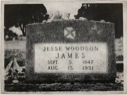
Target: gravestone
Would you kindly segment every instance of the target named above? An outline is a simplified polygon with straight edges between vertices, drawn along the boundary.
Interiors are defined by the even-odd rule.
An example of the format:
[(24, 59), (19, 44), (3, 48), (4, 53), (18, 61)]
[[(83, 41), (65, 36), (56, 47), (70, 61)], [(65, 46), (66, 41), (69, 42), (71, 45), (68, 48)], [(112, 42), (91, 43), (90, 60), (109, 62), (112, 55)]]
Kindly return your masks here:
[(112, 23), (100, 22), (95, 21), (69, 20), (64, 20), (62, 21), (54, 21), (49, 23), (41, 24), (33, 24), (27, 25), (26, 30), (27, 35), (26, 54), (26, 58), (27, 62), (26, 67), (26, 80), (28, 81), (32, 81), (53, 82), (60, 82), (69, 81), (67, 82), (79, 81), (83, 82), (88, 81), (114, 81), (116, 76), (115, 63), (115, 56), (114, 45), (115, 35), (114, 24)]

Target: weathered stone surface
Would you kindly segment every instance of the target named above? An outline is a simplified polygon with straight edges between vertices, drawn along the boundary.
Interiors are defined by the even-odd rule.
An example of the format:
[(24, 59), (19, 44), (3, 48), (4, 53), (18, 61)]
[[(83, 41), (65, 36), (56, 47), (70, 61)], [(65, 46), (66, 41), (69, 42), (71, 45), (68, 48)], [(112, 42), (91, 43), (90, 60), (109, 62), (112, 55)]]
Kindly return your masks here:
[[(114, 24), (112, 23), (106, 23), (90, 21), (72, 20), (69, 20), (65, 21), (54, 21), (50, 23), (41, 24), (37, 24), (29, 25), (26, 27), (27, 38), (26, 53), (26, 58), (27, 62), (26, 67), (26, 80), (29, 81), (33, 81), (52, 82), (58, 82), (71, 81), (69, 82), (78, 81), (114, 81), (116, 76), (115, 63), (114, 43), (115, 35)], [(54, 44), (58, 45), (63, 44), (72, 44), (76, 43), (79, 44), (77, 43), (85, 44), (92, 43), (101, 44), (101, 43), (106, 45), (107, 46), (103, 46), (107, 48), (105, 51), (107, 52), (107, 55), (103, 56), (105, 57), (107, 61), (103, 61), (108, 65), (104, 65), (104, 67), (107, 66), (107, 71), (101, 72), (91, 72), (91, 71), (86, 73), (85, 71), (77, 72), (76, 74), (76, 71), (68, 73), (69, 72), (65, 72), (62, 70), (61, 72), (57, 71), (53, 72), (46, 72), (46, 69), (43, 73), (43, 70), (38, 72), (36, 67), (36, 69), (35, 70), (36, 63), (38, 59), (39, 58), (34, 58), (40, 55), (35, 53), (36, 48), (37, 44), (41, 44), (42, 46), (45, 44)], [(70, 30), (74, 31), (73, 36), (66, 36), (66, 28)], [(46, 64), (45, 62), (43, 63), (42, 61), (41, 67), (45, 67), (42, 64)], [(102, 67), (103, 69), (103, 65), (98, 67), (98, 69)], [(49, 56), (50, 59), (50, 56), (49, 55), (45, 55), (45, 56)], [(96, 64), (93, 66), (96, 66), (97, 62)], [(46, 60), (45, 57), (44, 60)], [(96, 59), (95, 57), (94, 61)], [(66, 61), (65, 64), (67, 64)], [(41, 58), (41, 53), (40, 56)], [(100, 55), (95, 55), (98, 56)], [(79, 64), (81, 63), (76, 63)]]

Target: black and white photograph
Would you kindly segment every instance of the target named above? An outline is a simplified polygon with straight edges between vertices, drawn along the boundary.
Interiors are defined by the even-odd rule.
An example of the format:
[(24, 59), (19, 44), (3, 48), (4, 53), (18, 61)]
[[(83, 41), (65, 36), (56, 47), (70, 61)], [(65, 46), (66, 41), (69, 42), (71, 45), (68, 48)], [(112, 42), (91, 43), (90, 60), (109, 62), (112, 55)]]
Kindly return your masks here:
[(62, 93), (67, 94), (71, 93), (77, 94), (90, 93), (94, 94), (94, 92), (99, 93), (106, 93), (121, 94), (126, 93), (127, 89), (125, 83), (125, 59), (125, 39), (126, 25), (125, 16), (127, 5), (127, 1), (117, 0), (112, 1), (74, 0), (40, 0), (36, 1), (32, 0), (23, 0), (19, 1), (5, 0), (7, 1), (2, 0), (1, 3), (1, 60), (1, 69), (2, 73), (1, 80), (1, 86), (2, 94), (8, 94), (35, 93)]

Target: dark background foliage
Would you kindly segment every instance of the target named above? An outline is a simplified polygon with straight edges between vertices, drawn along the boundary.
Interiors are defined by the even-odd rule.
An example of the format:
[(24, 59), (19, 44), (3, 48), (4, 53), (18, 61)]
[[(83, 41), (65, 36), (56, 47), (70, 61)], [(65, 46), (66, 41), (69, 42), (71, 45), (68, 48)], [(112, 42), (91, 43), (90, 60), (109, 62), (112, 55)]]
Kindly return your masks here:
[(123, 8), (122, 4), (118, 3), (110, 4), (106, 3), (104, 4), (86, 4), (88, 5), (86, 6), (91, 5), (85, 9), (82, 9), (86, 12), (85, 13), (84, 17), (88, 19), (89, 20), (93, 20), (97, 21), (104, 20), (107, 22), (110, 22), (115, 23), (115, 34), (116, 38), (121, 38), (119, 37), (123, 36)]
[(48, 18), (46, 14), (47, 12), (47, 11), (44, 5), (42, 4), (13, 4), (15, 5), (11, 4), (13, 5), (5, 5), (4, 14), (5, 18), (4, 16), (4, 24), (6, 28), (7, 29), (8, 29), (13, 26), (15, 25), (16, 27), (20, 27), (20, 28), (22, 32), (24, 37), (26, 35), (25, 30), (26, 25), (30, 23), (43, 22), (43, 20), (47, 20), (47, 18)]
[[(25, 28), (26, 25), (30, 23), (39, 23), (44, 21), (42, 20), (47, 20), (48, 18), (48, 16), (46, 6), (45, 6), (42, 4), (9, 4), (4, 6), (4, 23), (5, 27), (7, 30), (11, 27), (15, 25), (16, 27), (20, 27), (21, 30), (24, 37), (26, 35)], [(123, 7), (122, 3), (109, 3), (97, 4), (93, 4), (91, 3), (89, 7), (85, 10), (86, 12), (85, 17), (89, 20), (93, 20), (98, 21), (103, 19), (104, 20), (107, 22), (110, 22), (115, 23), (115, 34), (116, 38), (121, 38), (119, 37), (123, 36)], [(78, 12), (78, 9), (77, 10)]]

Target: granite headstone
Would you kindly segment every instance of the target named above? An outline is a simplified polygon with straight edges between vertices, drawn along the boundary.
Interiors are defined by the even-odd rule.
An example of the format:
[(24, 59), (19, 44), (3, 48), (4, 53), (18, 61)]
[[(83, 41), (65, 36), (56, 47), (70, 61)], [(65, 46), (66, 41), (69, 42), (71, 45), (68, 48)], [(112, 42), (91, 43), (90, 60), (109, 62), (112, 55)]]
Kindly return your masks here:
[(103, 22), (95, 21), (90, 21), (84, 20), (86, 21), (78, 20), (65, 20), (61, 21), (53, 21), (49, 23), (39, 24), (31, 24), (27, 25), (26, 30), (27, 35), (26, 54), (26, 58), (27, 62), (26, 67), (26, 80), (28, 81), (32, 81), (53, 82), (59, 82), (70, 81), (68, 82), (77, 81), (83, 82), (88, 81), (114, 81), (116, 76), (115, 63), (115, 56), (114, 45), (115, 35), (114, 24), (112, 23)]

